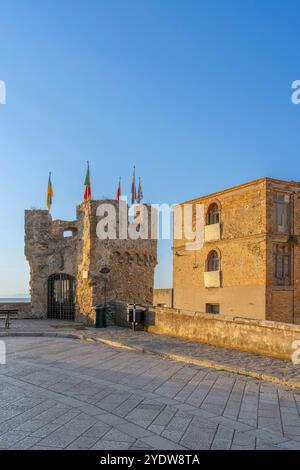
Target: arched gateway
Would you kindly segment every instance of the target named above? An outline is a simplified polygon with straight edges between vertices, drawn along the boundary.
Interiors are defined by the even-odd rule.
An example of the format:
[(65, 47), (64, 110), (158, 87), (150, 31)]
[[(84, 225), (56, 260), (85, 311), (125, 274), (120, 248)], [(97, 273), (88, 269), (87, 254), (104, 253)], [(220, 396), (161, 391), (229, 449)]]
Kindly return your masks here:
[[(118, 200), (91, 200), (78, 205), (76, 212), (77, 219), (71, 221), (53, 220), (48, 210), (29, 210), (25, 212), (25, 253), (30, 266), (31, 315), (38, 318), (71, 319), (76, 318), (80, 321), (95, 322), (95, 310), (93, 306), (104, 303), (104, 276), (100, 271), (105, 265), (110, 268), (107, 285), (107, 298), (111, 300), (120, 300), (150, 305), (153, 301), (153, 283), (157, 252), (157, 240), (151, 236), (153, 212), (148, 205), (148, 229), (147, 240), (142, 233), (139, 239), (124, 238), (121, 227), (120, 217), (129, 223), (128, 206), (124, 205), (124, 215), (121, 216), (121, 207)], [(97, 229), (100, 218), (99, 207), (104, 214), (108, 206), (115, 206), (117, 239), (103, 239), (97, 235)]]
[(75, 292), (75, 281), (74, 277), (67, 274), (61, 274), (55, 274), (51, 275), (48, 279), (48, 291), (47, 314), (47, 318), (51, 319), (70, 320), (75, 320), (75, 304), (74, 300)]

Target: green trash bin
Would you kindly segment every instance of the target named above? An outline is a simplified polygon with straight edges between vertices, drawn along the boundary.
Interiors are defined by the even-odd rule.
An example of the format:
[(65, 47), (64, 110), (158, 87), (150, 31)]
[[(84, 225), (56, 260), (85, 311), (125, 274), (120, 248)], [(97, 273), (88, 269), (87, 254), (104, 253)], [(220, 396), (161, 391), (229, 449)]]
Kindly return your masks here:
[(106, 326), (106, 307), (102, 305), (99, 305), (95, 307), (96, 316), (95, 327), (96, 328), (105, 328)]

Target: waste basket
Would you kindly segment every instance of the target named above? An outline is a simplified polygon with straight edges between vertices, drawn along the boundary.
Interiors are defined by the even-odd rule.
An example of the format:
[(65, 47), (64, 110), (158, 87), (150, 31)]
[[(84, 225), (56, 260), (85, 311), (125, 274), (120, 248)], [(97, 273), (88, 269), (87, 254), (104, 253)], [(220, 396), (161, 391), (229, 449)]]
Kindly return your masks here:
[(106, 326), (106, 307), (102, 305), (99, 305), (95, 307), (96, 316), (95, 327), (96, 328), (105, 328)]

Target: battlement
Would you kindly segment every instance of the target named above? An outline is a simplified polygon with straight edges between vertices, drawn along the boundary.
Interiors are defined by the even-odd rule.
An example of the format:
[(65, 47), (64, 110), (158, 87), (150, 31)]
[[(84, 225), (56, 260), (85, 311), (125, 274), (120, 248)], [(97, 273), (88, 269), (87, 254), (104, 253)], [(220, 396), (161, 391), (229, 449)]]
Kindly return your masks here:
[[(93, 319), (93, 306), (104, 302), (104, 285), (106, 281), (106, 299), (130, 302), (152, 303), (153, 297), (154, 269), (157, 263), (157, 240), (151, 238), (152, 215), (149, 205), (144, 213), (134, 213), (139, 218), (134, 220), (126, 203), (113, 200), (99, 200), (85, 202), (77, 206), (76, 219), (72, 221), (54, 220), (47, 210), (25, 210), (25, 254), (30, 266), (30, 286), (33, 312), (35, 316), (48, 317), (50, 309), (63, 308), (63, 299), (57, 298), (63, 294), (57, 279), (71, 280), (74, 287), (74, 295), (72, 301), (68, 298), (70, 314), (68, 318)], [(99, 272), (103, 266), (109, 267), (110, 272), (106, 280)], [(105, 225), (109, 226), (108, 231), (115, 227), (116, 237), (106, 236)], [(129, 232), (133, 232), (138, 238), (130, 238)], [(49, 304), (55, 299), (55, 308)], [(139, 237), (139, 229), (144, 231)], [(142, 224), (146, 225), (146, 233)], [(104, 228), (102, 232), (99, 228)]]

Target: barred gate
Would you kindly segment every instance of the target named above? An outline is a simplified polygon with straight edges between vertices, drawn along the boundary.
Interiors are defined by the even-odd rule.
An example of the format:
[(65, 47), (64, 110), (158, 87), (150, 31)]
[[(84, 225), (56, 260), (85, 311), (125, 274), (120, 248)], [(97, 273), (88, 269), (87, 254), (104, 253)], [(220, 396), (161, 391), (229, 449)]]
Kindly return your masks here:
[(47, 318), (51, 319), (68, 320), (75, 320), (75, 307), (74, 303), (75, 291), (75, 281), (74, 277), (66, 274), (54, 274), (48, 278), (48, 299)]

